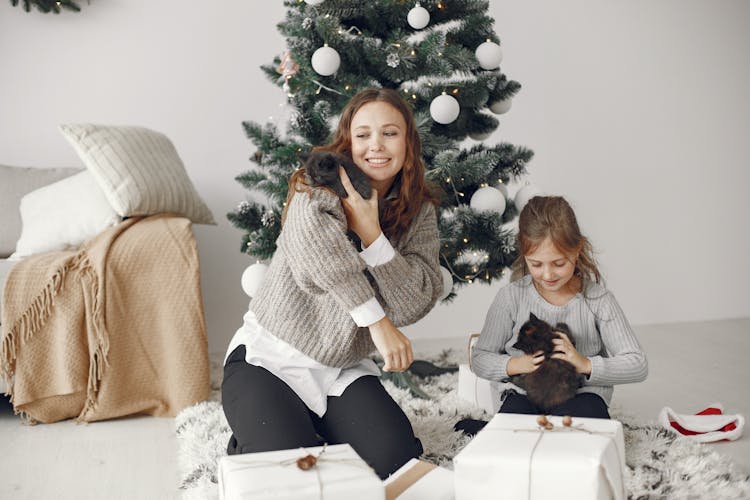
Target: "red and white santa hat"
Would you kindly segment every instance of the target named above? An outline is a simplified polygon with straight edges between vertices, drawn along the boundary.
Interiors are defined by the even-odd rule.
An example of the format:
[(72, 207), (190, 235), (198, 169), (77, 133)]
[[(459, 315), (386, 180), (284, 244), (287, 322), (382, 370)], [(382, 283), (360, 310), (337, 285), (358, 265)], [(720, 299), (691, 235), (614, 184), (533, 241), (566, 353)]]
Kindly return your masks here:
[(719, 403), (713, 403), (703, 410), (693, 415), (678, 414), (668, 407), (664, 407), (659, 414), (658, 421), (665, 428), (673, 432), (687, 436), (696, 441), (705, 443), (726, 440), (737, 440), (741, 435), (744, 427), (745, 419), (741, 414), (723, 414), (723, 406)]

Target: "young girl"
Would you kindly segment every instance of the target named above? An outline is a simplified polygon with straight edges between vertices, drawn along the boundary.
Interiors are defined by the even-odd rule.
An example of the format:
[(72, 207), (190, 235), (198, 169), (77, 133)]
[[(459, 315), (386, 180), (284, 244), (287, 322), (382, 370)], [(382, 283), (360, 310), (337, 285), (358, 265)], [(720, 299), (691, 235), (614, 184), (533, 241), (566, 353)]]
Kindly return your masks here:
[(581, 233), (573, 210), (563, 197), (533, 197), (520, 213), (517, 242), (520, 255), (514, 264), (511, 283), (500, 290), (489, 310), (480, 336), (473, 349), (472, 368), (478, 376), (497, 382), (496, 387), (501, 393), (501, 413), (541, 414), (541, 410), (529, 401), (522, 389), (509, 381), (511, 376), (533, 372), (544, 359), (539, 353), (525, 354), (514, 347), (520, 328), (532, 314), (553, 325), (562, 322), (569, 326), (572, 339), (557, 331), (555, 358), (569, 361), (584, 380), (575, 397), (553, 409), (550, 414), (598, 418), (609, 418), (608, 408), (615, 384), (641, 382), (647, 376), (647, 361), (633, 331), (613, 295), (600, 283), (601, 277), (593, 257), (590, 243)]
[[(332, 144), (321, 148), (348, 154), (370, 179), (375, 193), (368, 199), (361, 198), (341, 168), (339, 173), (349, 197), (340, 199), (326, 188), (311, 188), (303, 168), (293, 174), (277, 248), (264, 281), (227, 350), (222, 388), (223, 407), (233, 434), (228, 445), (228, 454), (243, 453), (347, 443), (384, 478), (423, 451), (404, 412), (385, 391), (378, 378), (380, 370), (367, 356), (377, 349), (385, 361), (384, 370), (404, 371), (414, 360), (410, 342), (397, 328), (417, 321), (430, 311), (443, 289), (438, 259), (439, 241), (434, 197), (425, 183), (420, 141), (411, 109), (395, 90), (367, 89), (354, 96), (343, 111)], [(349, 230), (361, 240), (356, 245), (346, 236)]]

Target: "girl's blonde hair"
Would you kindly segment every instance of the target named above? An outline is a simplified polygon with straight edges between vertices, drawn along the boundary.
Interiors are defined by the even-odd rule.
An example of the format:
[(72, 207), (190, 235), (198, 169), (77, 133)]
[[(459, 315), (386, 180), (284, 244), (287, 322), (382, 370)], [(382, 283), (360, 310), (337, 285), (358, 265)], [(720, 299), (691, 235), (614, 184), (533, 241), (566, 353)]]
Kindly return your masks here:
[[(403, 117), (406, 124), (405, 138), (406, 149), (403, 167), (394, 181), (394, 186), (398, 188), (398, 196), (393, 200), (381, 200), (380, 215), (381, 228), (386, 236), (390, 238), (403, 234), (421, 209), (424, 202), (430, 202), (438, 206), (439, 200), (437, 188), (425, 180), (425, 166), (422, 159), (421, 142), (411, 108), (396, 90), (384, 88), (368, 88), (354, 95), (343, 110), (331, 144), (314, 148), (314, 150), (329, 150), (351, 156), (351, 124), (354, 116), (361, 107), (371, 102), (384, 102), (394, 107)], [(293, 173), (290, 179), (286, 205), (287, 207), (294, 193), (305, 189), (305, 170), (303, 166)], [(380, 193), (381, 197), (387, 193)]]
[(553, 245), (562, 253), (567, 256), (578, 254), (575, 264), (574, 275), (580, 278), (582, 288), (586, 281), (601, 283), (601, 274), (594, 259), (592, 246), (589, 241), (581, 232), (573, 209), (563, 197), (555, 196), (536, 196), (529, 200), (521, 212), (519, 218), (519, 227), (517, 237), (517, 248), (520, 254), (511, 267), (512, 271), (511, 280), (515, 281), (529, 273), (526, 263), (525, 257), (536, 250), (543, 241), (549, 237)]

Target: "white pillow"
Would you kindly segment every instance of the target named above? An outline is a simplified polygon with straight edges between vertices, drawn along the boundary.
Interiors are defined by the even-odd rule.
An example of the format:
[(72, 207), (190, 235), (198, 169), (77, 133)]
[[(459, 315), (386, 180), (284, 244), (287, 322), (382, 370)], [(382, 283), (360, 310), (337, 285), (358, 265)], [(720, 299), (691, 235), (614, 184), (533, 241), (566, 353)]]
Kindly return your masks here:
[(19, 211), (20, 199), (29, 192), (83, 171), (79, 168), (43, 168), (15, 167), (0, 165), (0, 259), (7, 257), (15, 251), (15, 246), (21, 234), (22, 225)]
[(171, 141), (163, 134), (141, 127), (119, 126), (105, 126), (89, 124), (60, 125), (61, 132), (73, 146), (84, 163), (94, 176), (114, 210), (121, 216), (150, 215), (158, 213), (170, 213), (186, 217), (196, 224), (215, 224), (212, 213), (197, 193), (186, 172), (183, 164)]
[(121, 217), (113, 210), (91, 173), (85, 170), (80, 173), (28, 193), (21, 199), (19, 208), (22, 222), (21, 236), (16, 245), (16, 251), (9, 258), (15, 260), (31, 255), (45, 252), (75, 249), (88, 239), (121, 221)]

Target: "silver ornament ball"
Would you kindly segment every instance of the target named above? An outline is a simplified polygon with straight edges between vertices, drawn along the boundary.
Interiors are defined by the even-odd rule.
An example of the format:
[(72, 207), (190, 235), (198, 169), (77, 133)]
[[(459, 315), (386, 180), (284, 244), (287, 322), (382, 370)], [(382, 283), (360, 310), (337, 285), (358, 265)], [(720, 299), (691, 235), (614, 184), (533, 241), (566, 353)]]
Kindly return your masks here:
[(448, 124), (456, 120), (460, 112), (460, 106), (457, 100), (453, 97), (444, 93), (434, 99), (433, 99), (430, 105), (430, 114), (434, 121), (441, 124)]
[(471, 198), (470, 205), (473, 210), (480, 212), (494, 212), (501, 214), (505, 211), (506, 205), (506, 199), (502, 192), (494, 187), (486, 186), (477, 190)]
[(535, 186), (531, 184), (527, 184), (519, 189), (516, 193), (514, 199), (514, 203), (519, 213), (523, 210), (524, 207), (530, 199), (538, 195), (541, 195), (541, 190)]
[(478, 46), (475, 51), (475, 55), (480, 66), (481, 67), (486, 70), (492, 70), (499, 67), (503, 57), (502, 50), (498, 44), (487, 40)]
[(340, 65), (340, 57), (337, 51), (325, 44), (324, 46), (317, 49), (313, 54), (311, 60), (311, 64), (314, 70), (319, 74), (323, 76), (329, 76), (335, 73), (338, 69)]
[(247, 267), (243, 273), (241, 279), (241, 285), (244, 292), (251, 298), (255, 295), (263, 282), (269, 266), (263, 263), (256, 263)]
[(453, 280), (452, 275), (449, 270), (442, 266), (440, 266), (441, 276), (442, 274), (443, 287), (443, 291), (440, 296), (440, 300), (444, 299), (452, 292), (453, 284)]
[(493, 102), (489, 107), (492, 112), (496, 114), (503, 114), (510, 110), (512, 105), (512, 98), (507, 98), (505, 99)]
[(429, 23), (430, 19), (430, 15), (428, 11), (424, 8), (418, 4), (410, 10), (407, 16), (408, 23), (412, 28), (417, 29), (422, 29), (426, 27)]

